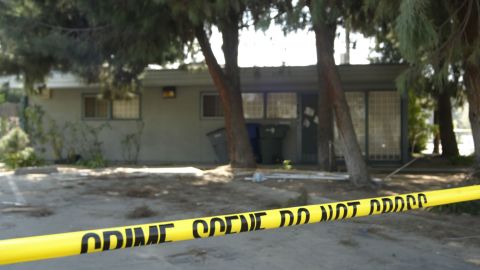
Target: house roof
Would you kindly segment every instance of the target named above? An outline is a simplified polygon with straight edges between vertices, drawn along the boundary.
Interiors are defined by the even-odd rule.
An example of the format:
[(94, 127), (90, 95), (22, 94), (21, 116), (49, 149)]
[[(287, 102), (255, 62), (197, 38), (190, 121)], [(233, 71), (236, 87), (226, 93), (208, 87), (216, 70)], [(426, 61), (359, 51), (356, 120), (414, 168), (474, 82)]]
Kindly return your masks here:
[[(275, 86), (290, 85), (300, 85), (316, 87), (318, 79), (316, 66), (285, 66), (281, 67), (257, 67), (241, 68), (241, 82), (243, 87), (263, 85)], [(370, 65), (341, 65), (337, 66), (342, 82), (346, 88), (360, 88), (364, 87), (393, 88), (395, 79), (405, 67), (404, 65), (386, 64), (374, 64)], [(142, 80), (142, 84), (145, 88), (168, 86), (211, 86), (213, 82), (207, 70), (157, 70), (147, 69)], [(56, 72), (53, 72), (46, 80), (47, 87), (51, 89), (67, 89), (98, 88), (97, 84), (87, 84), (73, 74)], [(22, 88), (22, 83), (17, 79), (10, 77), (10, 86), (13, 88)]]

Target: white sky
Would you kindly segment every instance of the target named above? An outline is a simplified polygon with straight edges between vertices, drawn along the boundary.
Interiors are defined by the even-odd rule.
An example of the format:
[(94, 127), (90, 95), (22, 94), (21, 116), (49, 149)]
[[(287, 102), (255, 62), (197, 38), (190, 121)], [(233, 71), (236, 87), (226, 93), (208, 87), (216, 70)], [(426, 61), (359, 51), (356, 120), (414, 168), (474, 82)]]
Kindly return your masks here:
[[(239, 56), (238, 62), (240, 67), (265, 66), (295, 66), (316, 65), (316, 60), (315, 37), (313, 31), (301, 30), (284, 35), (280, 26), (275, 25), (271, 25), (267, 32), (245, 29), (240, 33)], [(350, 35), (351, 46), (350, 55), (350, 64), (369, 64), (368, 58), (370, 54), (370, 49), (375, 44), (373, 38), (365, 38), (362, 34), (352, 33)], [(223, 53), (221, 49), (222, 41), (221, 33), (214, 28), (210, 41), (212, 49), (220, 64), (224, 64)], [(340, 62), (340, 54), (345, 53), (345, 33), (343, 28), (339, 28), (337, 31), (338, 36), (335, 42), (335, 60), (338, 65)], [(197, 62), (203, 60), (201, 53), (195, 56)], [(153, 69), (160, 69), (163, 67), (156, 65), (148, 65)], [(167, 65), (167, 68), (176, 68), (178, 64)], [(351, 47), (355, 41), (356, 43), (355, 49)]]
[[(284, 64), (288, 66), (293, 66), (316, 65), (316, 59), (315, 37), (313, 31), (304, 30), (289, 33), (285, 36), (280, 27), (276, 25), (272, 25), (266, 32), (258, 31), (251, 29), (246, 29), (242, 31), (240, 35), (239, 54), (239, 66), (243, 67), (260, 66), (280, 66)], [(351, 48), (350, 53), (350, 64), (369, 64), (368, 57), (370, 53), (370, 47), (374, 47), (374, 40), (370, 38), (366, 39), (360, 34), (351, 32), (350, 37), (351, 44), (356, 41), (356, 45), (355, 49)], [(345, 52), (345, 33), (342, 27), (337, 30), (338, 37), (335, 42), (335, 60), (338, 65), (340, 62), (340, 54)], [(216, 30), (211, 37), (212, 48), (219, 62), (224, 63), (221, 47), (222, 42), (220, 33)]]

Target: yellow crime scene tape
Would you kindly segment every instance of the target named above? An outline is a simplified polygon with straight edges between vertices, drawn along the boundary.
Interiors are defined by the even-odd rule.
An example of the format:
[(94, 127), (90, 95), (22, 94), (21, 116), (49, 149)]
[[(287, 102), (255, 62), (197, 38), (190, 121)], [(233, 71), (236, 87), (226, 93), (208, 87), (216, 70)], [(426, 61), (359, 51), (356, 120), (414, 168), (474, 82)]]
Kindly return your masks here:
[(245, 232), (336, 220), (416, 209), (480, 199), (480, 185), (473, 186), (374, 198), (338, 202), (287, 208), (199, 218), (101, 229), (19, 238), (0, 241), (0, 264), (9, 264), (91, 253), (178, 241), (189, 240)]

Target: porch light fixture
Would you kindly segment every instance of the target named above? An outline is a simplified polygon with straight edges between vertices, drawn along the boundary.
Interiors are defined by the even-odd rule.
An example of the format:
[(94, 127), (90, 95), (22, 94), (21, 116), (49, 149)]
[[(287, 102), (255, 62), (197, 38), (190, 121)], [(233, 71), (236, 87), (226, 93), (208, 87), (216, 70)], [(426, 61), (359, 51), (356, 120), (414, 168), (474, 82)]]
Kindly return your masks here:
[(162, 95), (164, 99), (171, 99), (176, 98), (176, 87), (174, 86), (164, 86), (162, 90)]

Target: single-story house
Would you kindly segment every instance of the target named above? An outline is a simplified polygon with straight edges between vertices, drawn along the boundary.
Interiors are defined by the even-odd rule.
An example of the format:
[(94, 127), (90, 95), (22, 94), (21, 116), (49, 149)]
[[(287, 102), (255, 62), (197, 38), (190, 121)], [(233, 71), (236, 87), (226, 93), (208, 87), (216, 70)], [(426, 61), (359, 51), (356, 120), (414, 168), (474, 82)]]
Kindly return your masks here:
[[(88, 85), (72, 75), (55, 73), (46, 81), (47, 92), (29, 98), (29, 106), (38, 105), (61, 127), (63, 123), (80, 121), (93, 126), (108, 122), (110, 128), (102, 131), (99, 137), (105, 158), (112, 162), (122, 162), (124, 154), (123, 143), (127, 135), (137, 131), (139, 121), (143, 122), (138, 159), (141, 164), (203, 163), (207, 164), (218, 163), (218, 158), (206, 134), (224, 126), (223, 113), (217, 92), (207, 71), (163, 70), (148, 70), (142, 80), (142, 91), (129, 100), (98, 100), (99, 85)], [(283, 142), (282, 158), (297, 163), (314, 163), (316, 159), (316, 132), (317, 94), (318, 88), (316, 66), (311, 66), (297, 67), (254, 67), (241, 69), (241, 83), (245, 116), (248, 123), (271, 124), (281, 124), (289, 127)], [(408, 159), (407, 126), (407, 101), (405, 96), (397, 93), (394, 80), (402, 70), (402, 65), (338, 65), (360, 145), (368, 163), (402, 163)], [(341, 157), (341, 147), (335, 142), (337, 155)], [(53, 159), (52, 151), (46, 151), (46, 159)]]

